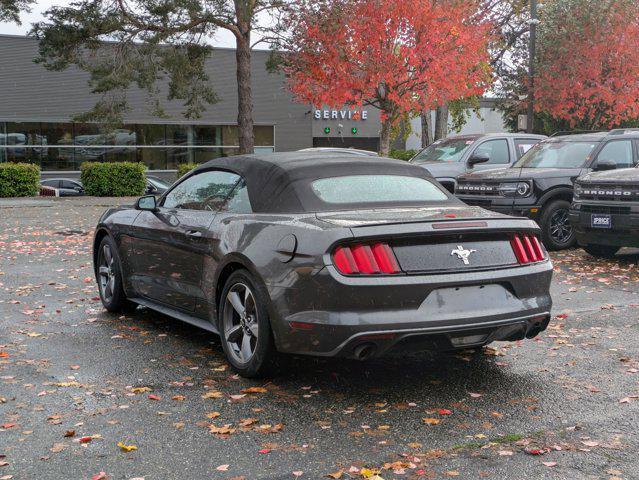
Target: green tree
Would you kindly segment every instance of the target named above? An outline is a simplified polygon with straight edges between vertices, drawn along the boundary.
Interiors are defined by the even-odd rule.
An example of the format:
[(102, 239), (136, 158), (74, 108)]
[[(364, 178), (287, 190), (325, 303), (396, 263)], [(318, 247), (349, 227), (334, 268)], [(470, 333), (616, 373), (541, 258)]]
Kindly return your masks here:
[(19, 15), (21, 11), (30, 11), (30, 7), (34, 0), (0, 0), (0, 21), (7, 22), (13, 22), (20, 24), (20, 19)]
[[(40, 41), (38, 61), (51, 70), (63, 70), (73, 65), (90, 74), (89, 84), (93, 93), (100, 95), (100, 99), (92, 109), (79, 115), (78, 119), (114, 125), (121, 123), (127, 108), (127, 91), (132, 85), (149, 92), (153, 113), (162, 117), (162, 95), (169, 100), (181, 100), (184, 105), (184, 115), (188, 118), (198, 118), (208, 105), (218, 101), (204, 66), (212, 52), (211, 41), (220, 29), (232, 32), (236, 43), (236, 72), (238, 96), (238, 124), (240, 153), (251, 153), (254, 147), (251, 75), (251, 49), (269, 33), (257, 22), (270, 14), (274, 19), (287, 4), (285, 0), (165, 0), (80, 0), (68, 6), (51, 8), (45, 13), (46, 21), (35, 24), (32, 32)], [(168, 91), (164, 92), (160, 89), (161, 82), (168, 82)], [(262, 37), (252, 44), (252, 33)]]

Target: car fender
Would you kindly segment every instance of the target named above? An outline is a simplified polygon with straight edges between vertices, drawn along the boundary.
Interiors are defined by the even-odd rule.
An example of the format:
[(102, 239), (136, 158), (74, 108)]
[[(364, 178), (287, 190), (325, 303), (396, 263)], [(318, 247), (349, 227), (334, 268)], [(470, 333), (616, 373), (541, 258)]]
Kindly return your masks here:
[(556, 199), (559, 197), (563, 197), (572, 199), (574, 189), (572, 187), (562, 186), (558, 186), (552, 188), (543, 195), (539, 200), (539, 204), (543, 206)]

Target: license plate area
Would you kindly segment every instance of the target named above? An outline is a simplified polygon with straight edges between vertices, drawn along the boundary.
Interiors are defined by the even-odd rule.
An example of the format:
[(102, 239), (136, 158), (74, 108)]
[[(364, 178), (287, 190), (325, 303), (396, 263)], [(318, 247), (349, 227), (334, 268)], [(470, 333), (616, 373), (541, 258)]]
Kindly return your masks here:
[(599, 229), (612, 229), (612, 216), (609, 214), (591, 214), (591, 227)]

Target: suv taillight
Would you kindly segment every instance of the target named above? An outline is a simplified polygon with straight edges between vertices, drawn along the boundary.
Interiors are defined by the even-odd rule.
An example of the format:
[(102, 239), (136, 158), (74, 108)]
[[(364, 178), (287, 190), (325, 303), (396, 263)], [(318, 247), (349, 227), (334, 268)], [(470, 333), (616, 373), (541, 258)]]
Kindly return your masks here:
[(517, 260), (520, 264), (528, 264), (542, 261), (546, 259), (546, 251), (537, 237), (529, 234), (516, 234), (511, 240), (511, 244)]
[(338, 246), (334, 251), (332, 256), (334, 265), (340, 273), (348, 275), (365, 275), (388, 274), (396, 274), (401, 273), (398, 263), (392, 250), (387, 243), (377, 243), (373, 244), (356, 244), (345, 246)]

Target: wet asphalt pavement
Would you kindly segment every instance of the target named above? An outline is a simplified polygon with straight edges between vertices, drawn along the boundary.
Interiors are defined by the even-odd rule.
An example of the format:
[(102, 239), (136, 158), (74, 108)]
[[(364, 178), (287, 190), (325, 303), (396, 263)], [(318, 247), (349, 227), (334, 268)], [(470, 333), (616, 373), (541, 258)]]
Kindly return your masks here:
[(490, 478), (639, 479), (639, 250), (623, 250), (614, 261), (594, 260), (578, 249), (554, 255), (554, 317), (549, 330), (533, 341), (494, 344), (480, 353), (392, 358), (363, 363), (340, 360), (294, 359), (287, 373), (267, 381), (250, 381), (235, 376), (228, 369), (216, 337), (146, 309), (127, 316), (108, 315), (101, 307), (92, 274), (90, 251), (93, 226), (104, 209), (117, 199), (0, 200), (0, 479), (184, 479), (375, 478), (379, 479)]

